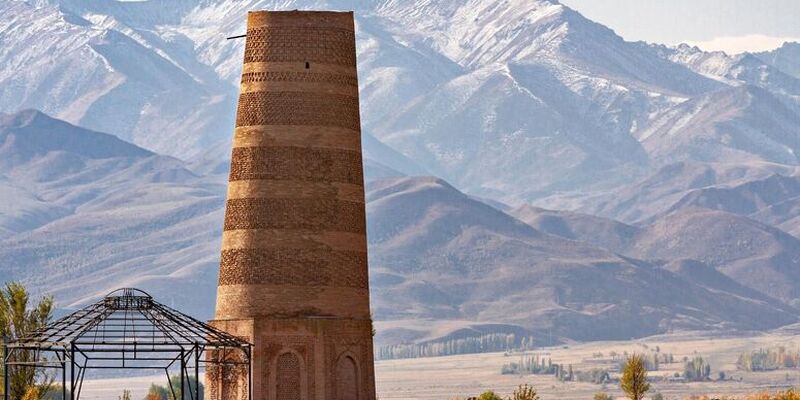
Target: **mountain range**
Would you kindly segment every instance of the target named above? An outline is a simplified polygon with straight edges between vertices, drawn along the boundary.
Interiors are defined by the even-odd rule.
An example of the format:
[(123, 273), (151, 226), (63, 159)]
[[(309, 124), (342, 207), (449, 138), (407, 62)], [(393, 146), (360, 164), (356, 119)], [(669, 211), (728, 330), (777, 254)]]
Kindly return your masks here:
[(505, 326), (576, 340), (629, 338), (679, 330), (767, 330), (798, 321), (800, 273), (800, 45), (791, 42), (771, 52), (733, 55), (690, 47), (632, 42), (552, 0), (343, 1), (303, 0), (176, 0), (118, 1), (84, 0), (14, 0), (0, 3), (0, 112), (0, 224), (0, 272), (56, 296), (62, 310), (76, 307), (120, 286), (139, 286), (205, 319), (213, 308), (227, 168), (244, 41), (224, 39), (243, 32), (247, 9), (354, 9), (356, 13), (373, 305), (382, 343), (428, 339), (468, 325)]

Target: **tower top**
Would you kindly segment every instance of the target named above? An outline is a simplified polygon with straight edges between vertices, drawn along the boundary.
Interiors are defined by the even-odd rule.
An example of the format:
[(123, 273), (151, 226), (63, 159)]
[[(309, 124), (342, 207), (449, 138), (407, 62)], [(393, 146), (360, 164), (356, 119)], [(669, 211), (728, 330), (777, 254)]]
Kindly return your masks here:
[(294, 10), (292, 11), (252, 11), (248, 13), (248, 28), (250, 29), (268, 26), (272, 27), (289, 26), (304, 26), (322, 28), (344, 29), (354, 31), (354, 13), (351, 11), (306, 11)]

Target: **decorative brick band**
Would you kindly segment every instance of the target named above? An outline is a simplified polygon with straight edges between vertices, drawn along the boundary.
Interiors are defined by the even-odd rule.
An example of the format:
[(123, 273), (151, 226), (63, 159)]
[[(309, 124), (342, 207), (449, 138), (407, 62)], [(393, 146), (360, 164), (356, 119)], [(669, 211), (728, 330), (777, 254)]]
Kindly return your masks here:
[(236, 123), (237, 127), (257, 125), (295, 125), (334, 126), (360, 131), (359, 102), (357, 98), (351, 96), (303, 92), (248, 92), (240, 95), (237, 111)]
[(350, 151), (335, 149), (324, 149), (293, 147), (274, 147), (235, 147), (232, 152), (230, 181), (247, 180), (291, 180), (356, 184), (363, 185), (363, 167), (360, 153), (356, 151)]
[(342, 318), (369, 318), (369, 293), (367, 289), (344, 287), (329, 287), (293, 286), (265, 284), (257, 285), (222, 285), (217, 288), (217, 306), (216, 319), (254, 318), (267, 317), (294, 318), (302, 318), (310, 316), (328, 316)]
[(297, 181), (248, 180), (229, 182), (227, 199), (252, 198), (318, 198), (322, 197), (360, 203), (364, 203), (364, 189), (361, 185), (338, 183)]
[(240, 127), (235, 129), (233, 147), (269, 147), (276, 146), (327, 149), (337, 149), (346, 151), (361, 152), (361, 140), (359, 132), (343, 128), (332, 127), (296, 126), (285, 126), (260, 125), (256, 126)]
[(251, 72), (242, 74), (241, 83), (274, 82), (290, 82), (313, 83), (327, 83), (343, 85), (347, 86), (358, 87), (357, 79), (355, 76), (329, 73), (316, 73), (300, 72), (278, 71), (268, 71), (266, 72)]
[(317, 249), (363, 252), (367, 252), (367, 241), (365, 233), (353, 233), (330, 231), (298, 230), (284, 229), (249, 229), (247, 230), (229, 230), (223, 232), (223, 241), (222, 246), (223, 250), (249, 248), (264, 248)]
[(367, 288), (367, 252), (335, 251), (320, 249), (299, 249), (277, 248), (275, 249), (231, 249), (222, 251), (220, 275), (220, 285), (264, 284), (306, 286), (322, 286)]
[(228, 200), (225, 215), (224, 230), (259, 229), (281, 228), (292, 229), (311, 229), (357, 233), (366, 233), (366, 224), (364, 212), (364, 204), (325, 198), (274, 199), (249, 198)]
[(321, 28), (310, 26), (284, 26), (282, 27), (265, 27), (248, 29), (245, 50), (244, 63), (259, 62), (314, 62), (335, 64), (356, 67), (355, 32), (345, 29), (339, 29), (331, 27)]

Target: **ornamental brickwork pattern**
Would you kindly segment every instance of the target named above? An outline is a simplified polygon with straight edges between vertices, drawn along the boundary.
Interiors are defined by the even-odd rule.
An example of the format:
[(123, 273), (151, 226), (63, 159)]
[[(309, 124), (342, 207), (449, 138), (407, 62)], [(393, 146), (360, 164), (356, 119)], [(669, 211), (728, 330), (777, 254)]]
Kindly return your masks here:
[(360, 131), (359, 106), (358, 99), (350, 96), (333, 94), (298, 92), (249, 92), (240, 94), (236, 123), (237, 127), (261, 125), (331, 126)]
[(267, 72), (249, 72), (242, 75), (241, 83), (276, 82), (290, 82), (313, 83), (325, 83), (336, 84), (344, 86), (358, 87), (357, 77), (353, 76), (340, 74), (326, 73), (293, 72), (283, 71), (269, 71)]
[(237, 249), (223, 250), (220, 271), (220, 285), (264, 284), (283, 285), (348, 287), (366, 289), (368, 285), (367, 279), (367, 256), (366, 252), (336, 251), (325, 249), (303, 249), (278, 248), (274, 249)]
[(346, 29), (301, 27), (263, 27), (259, 28), (248, 29), (245, 50), (245, 63), (266, 62), (314, 62), (355, 67), (356, 63), (355, 38), (355, 32)]
[(285, 146), (235, 147), (232, 153), (230, 177), (230, 181), (249, 180), (291, 180), (313, 182), (345, 183), (363, 185), (363, 171), (362, 158), (360, 152), (347, 150), (308, 148)]
[(322, 199), (310, 198), (280, 198), (276, 199), (266, 198), (246, 198), (228, 200), (226, 208), (224, 230), (246, 230), (280, 228), (291, 229), (307, 229), (356, 233), (366, 233), (366, 222), (364, 213), (358, 211), (364, 209), (364, 204), (360, 203), (327, 198)]

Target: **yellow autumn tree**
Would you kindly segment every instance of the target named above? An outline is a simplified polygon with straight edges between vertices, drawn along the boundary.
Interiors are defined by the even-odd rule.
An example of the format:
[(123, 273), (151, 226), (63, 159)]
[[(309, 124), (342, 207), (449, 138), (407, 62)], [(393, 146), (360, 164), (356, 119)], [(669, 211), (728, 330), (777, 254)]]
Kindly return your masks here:
[(630, 400), (642, 400), (651, 387), (647, 380), (647, 371), (644, 357), (640, 355), (634, 354), (629, 357), (624, 366), (622, 377), (620, 379), (620, 387)]

